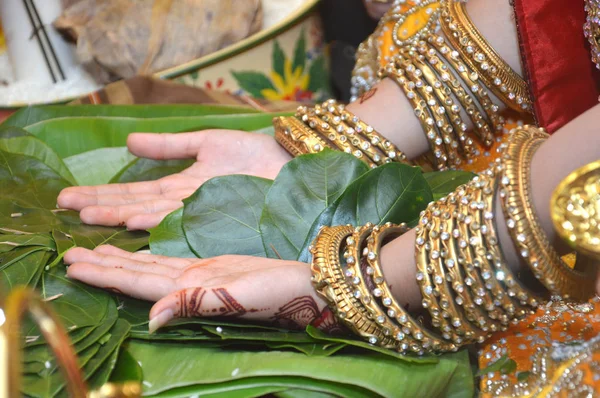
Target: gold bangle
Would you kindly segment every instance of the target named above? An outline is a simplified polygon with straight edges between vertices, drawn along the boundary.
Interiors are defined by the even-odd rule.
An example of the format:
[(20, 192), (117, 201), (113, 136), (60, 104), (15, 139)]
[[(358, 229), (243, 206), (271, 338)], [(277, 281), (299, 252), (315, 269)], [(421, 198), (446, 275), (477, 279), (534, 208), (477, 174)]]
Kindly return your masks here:
[(430, 111), (430, 116), (433, 116), (435, 126), (438, 130), (438, 134), (441, 138), (448, 158), (449, 167), (454, 167), (461, 163), (461, 159), (458, 153), (458, 143), (451, 134), (452, 128), (450, 120), (447, 116), (445, 107), (439, 104), (434, 93), (434, 88), (422, 79), (424, 75), (422, 70), (414, 65), (415, 59), (408, 59), (402, 56), (398, 56), (395, 62), (401, 62), (401, 67), (406, 71), (405, 76), (410, 78), (416, 89), (427, 105)]
[(485, 85), (500, 99), (508, 106), (520, 112), (525, 111), (532, 112), (532, 103), (527, 84), (497, 53), (485, 39), (470, 19), (466, 11), (466, 4), (458, 0), (442, 0), (441, 28), (452, 45), (463, 55), (464, 62), (477, 72)]
[(435, 125), (435, 122), (425, 101), (419, 94), (414, 91), (415, 85), (410, 79), (405, 76), (405, 71), (394, 64), (396, 63), (392, 61), (384, 68), (380, 70), (379, 74), (381, 78), (386, 77), (390, 77), (404, 91), (405, 95), (413, 108), (415, 115), (418, 119), (425, 134), (429, 142), (430, 147), (435, 159), (435, 167), (439, 170), (446, 170), (448, 167), (448, 155), (443, 144), (443, 138), (439, 133)]
[(481, 201), (484, 203), (484, 209), (479, 212), (479, 217), (481, 241), (482, 247), (487, 251), (486, 258), (495, 271), (495, 278), (502, 285), (508, 296), (512, 298), (516, 302), (514, 311), (508, 311), (510, 315), (514, 315), (520, 318), (535, 311), (542, 300), (534, 293), (522, 285), (509, 268), (500, 249), (496, 231), (495, 221), (496, 196), (498, 186), (493, 167), (484, 172), (481, 177), (485, 183), (482, 193)]
[(428, 310), (432, 320), (432, 325), (441, 330), (443, 337), (459, 345), (477, 342), (479, 336), (476, 330), (468, 321), (460, 309), (456, 307), (456, 303), (449, 286), (445, 270), (440, 261), (442, 257), (440, 250), (432, 241), (431, 234), (439, 234), (436, 223), (438, 209), (435, 203), (424, 211), (420, 220), (421, 224), (416, 229), (416, 252), (417, 278), (423, 299), (422, 306)]
[(301, 121), (293, 117), (277, 117), (273, 119), (273, 123), (275, 130), (275, 140), (281, 145), (294, 157), (306, 154), (321, 152), (323, 149), (328, 148), (334, 149), (334, 147), (323, 139), (317, 134), (304, 125)]
[[(460, 236), (457, 228), (458, 220), (454, 215), (460, 215), (458, 207), (459, 198), (453, 191), (447, 198), (440, 219), (442, 226), (438, 238), (441, 244), (441, 251), (444, 265), (450, 277), (453, 289), (457, 296), (455, 300), (466, 312), (468, 320), (473, 323), (484, 332), (477, 335), (478, 342), (483, 342), (489, 332), (501, 328), (497, 316), (489, 315), (496, 308), (484, 307), (484, 297), (477, 294), (478, 290), (477, 286), (482, 286), (478, 281), (478, 275), (472, 263), (467, 261), (463, 252), (468, 248), (465, 241), (464, 245), (457, 244), (456, 241)], [(443, 200), (437, 203), (444, 203)], [(485, 291), (481, 290), (485, 296)], [(472, 290), (472, 295), (468, 293)]]
[(502, 200), (503, 209), (510, 235), (521, 256), (529, 266), (535, 275), (551, 293), (576, 300), (587, 300), (595, 294), (596, 275), (596, 268), (586, 263), (581, 271), (569, 267), (552, 247), (540, 224), (531, 199), (530, 172), (529, 166), (534, 153), (547, 140), (548, 134), (543, 130), (528, 125), (513, 131), (512, 136), (504, 151), (499, 173), (500, 185), (500, 196)]
[(346, 283), (340, 262), (339, 254), (341, 246), (347, 237), (351, 236), (354, 230), (353, 226), (339, 226), (337, 227), (324, 227), (320, 232), (310, 250), (313, 256), (311, 264), (312, 275), (311, 280), (317, 293), (325, 299), (336, 316), (348, 327), (357, 334), (366, 339), (372, 344), (380, 344), (384, 346), (390, 346), (394, 344), (394, 339), (384, 335), (380, 327), (369, 316), (368, 312), (354, 295), (354, 290)]
[(447, 44), (446, 40), (442, 36), (432, 35), (427, 40), (429, 44), (435, 48), (441, 55), (445, 55), (446, 60), (456, 72), (479, 103), (487, 116), (488, 121), (484, 119), (479, 121), (475, 125), (475, 130), (484, 146), (490, 146), (493, 142), (493, 134), (503, 128), (503, 123), (504, 119), (498, 113), (499, 107), (493, 103), (484, 85), (479, 81), (480, 75), (467, 64), (465, 58), (457, 51)]
[(362, 259), (361, 251), (363, 244), (374, 229), (378, 228), (369, 223), (364, 226), (356, 228), (351, 236), (346, 239), (347, 247), (344, 255), (347, 265), (346, 276), (350, 279), (348, 283), (354, 287), (354, 297), (360, 300), (362, 304), (367, 311), (370, 319), (374, 319), (377, 324), (385, 336), (390, 336), (396, 341), (384, 347), (388, 348), (394, 348), (400, 351), (405, 352), (402, 339), (401, 330), (378, 304), (377, 298), (381, 297), (382, 293), (381, 289), (377, 287), (370, 288), (367, 284), (361, 269)]
[(596, 64), (596, 68), (600, 70), (600, 2), (597, 0), (585, 0), (586, 21), (584, 25), (584, 34), (590, 44), (592, 62)]
[[(381, 293), (380, 301), (385, 308), (386, 306), (388, 316), (395, 319), (402, 329), (401, 334), (396, 336), (396, 339), (400, 340), (402, 344), (401, 348), (409, 349), (414, 352), (450, 352), (455, 351), (459, 348), (453, 343), (445, 340), (441, 337), (429, 331), (421, 325), (413, 318), (409, 314), (398, 302), (394, 297), (389, 286), (386, 281), (380, 263), (380, 251), (383, 240), (391, 235), (401, 235), (407, 231), (406, 225), (395, 225), (388, 223), (377, 230), (373, 232), (367, 243), (367, 258), (368, 266), (365, 273), (370, 276), (372, 282), (380, 289)], [(412, 336), (412, 343), (408, 338)]]

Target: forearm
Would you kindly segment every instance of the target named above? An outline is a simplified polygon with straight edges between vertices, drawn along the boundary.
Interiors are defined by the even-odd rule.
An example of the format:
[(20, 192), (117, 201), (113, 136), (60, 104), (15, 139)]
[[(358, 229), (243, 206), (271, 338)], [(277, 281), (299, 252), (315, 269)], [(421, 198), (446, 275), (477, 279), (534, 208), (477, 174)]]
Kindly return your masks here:
[[(552, 242), (555, 238), (550, 213), (550, 199), (553, 191), (560, 181), (575, 169), (600, 158), (600, 133), (597, 122), (600, 118), (600, 104), (558, 131), (539, 148), (533, 158), (531, 166), (531, 184), (532, 198), (536, 213), (544, 230)], [(403, 304), (407, 303), (412, 310), (420, 307), (421, 295), (416, 282), (416, 267), (414, 250), (415, 234), (413, 230), (387, 244), (382, 250), (382, 266), (393, 293)], [(520, 260), (510, 236), (497, 198), (496, 212), (495, 216), (498, 236), (504, 257), (513, 270), (518, 270), (521, 265)]]
[[(419, 156), (428, 150), (428, 142), (410, 104), (402, 90), (397, 84), (390, 79), (384, 79), (371, 90), (349, 105), (348, 109), (385, 136), (397, 146), (411, 159)], [(521, 74), (521, 68), (516, 28), (512, 16), (512, 9), (508, 2), (492, 0), (478, 0), (468, 2), (467, 10), (472, 21), (496, 51), (517, 73)], [(463, 115), (463, 120), (471, 127), (469, 118)], [(494, 103), (502, 104), (501, 100), (495, 99)]]

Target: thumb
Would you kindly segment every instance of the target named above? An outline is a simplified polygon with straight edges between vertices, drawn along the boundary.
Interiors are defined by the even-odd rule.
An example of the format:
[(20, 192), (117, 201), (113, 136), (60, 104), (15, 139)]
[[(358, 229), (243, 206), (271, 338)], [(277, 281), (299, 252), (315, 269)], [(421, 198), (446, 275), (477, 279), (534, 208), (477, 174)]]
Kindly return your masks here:
[(239, 318), (251, 313), (255, 313), (260, 311), (253, 309), (247, 309), (241, 304), (230, 294), (227, 288), (210, 288), (194, 287), (185, 289), (172, 293), (155, 303), (150, 312), (149, 331), (151, 334), (159, 328), (164, 326), (170, 321), (175, 318), (204, 317), (214, 317), (214, 316)]
[(128, 136), (127, 145), (131, 153), (139, 157), (161, 160), (170, 159), (185, 159), (196, 158), (205, 140), (206, 132), (191, 132), (189, 133), (132, 133)]

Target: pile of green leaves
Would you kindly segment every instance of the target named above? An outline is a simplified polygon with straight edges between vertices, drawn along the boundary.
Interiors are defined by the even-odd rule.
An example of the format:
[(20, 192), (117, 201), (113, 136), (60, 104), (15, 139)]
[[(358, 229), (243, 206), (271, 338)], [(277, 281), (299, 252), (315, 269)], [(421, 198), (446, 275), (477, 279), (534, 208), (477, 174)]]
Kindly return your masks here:
[[(234, 253), (308, 261), (307, 248), (320, 225), (402, 222), (413, 223), (428, 202), (470, 179), (470, 174), (456, 172), (427, 174), (409, 166), (392, 164), (370, 170), (352, 156), (331, 151), (297, 158), (286, 165), (274, 181), (245, 176), (228, 176), (211, 179), (149, 234), (116, 228), (82, 225), (77, 213), (56, 208), (56, 197), (63, 187), (80, 184), (152, 180), (186, 168), (190, 161), (156, 161), (133, 158), (124, 147), (128, 133), (135, 131), (166, 132), (192, 131), (209, 128), (262, 129), (268, 133), (272, 114), (261, 114), (238, 108), (199, 106), (103, 106), (55, 107), (25, 108), (0, 125), (0, 291), (3, 296), (19, 285), (35, 287), (57, 312), (74, 345), (85, 378), (94, 389), (107, 381), (140, 380), (148, 396), (185, 397), (193, 395), (251, 397), (273, 394), (280, 397), (377, 396), (472, 396), (473, 379), (466, 353), (423, 357), (403, 356), (348, 337), (330, 337), (311, 327), (304, 332), (283, 330), (266, 325), (205, 319), (180, 319), (150, 336), (147, 331), (148, 313), (151, 304), (105, 292), (66, 278), (62, 255), (73, 246), (91, 248), (107, 243), (132, 251), (148, 247), (155, 253), (187, 257), (203, 257)], [(25, 339), (23, 394), (35, 397), (65, 396), (64, 381), (36, 326), (26, 323), (22, 332)]]

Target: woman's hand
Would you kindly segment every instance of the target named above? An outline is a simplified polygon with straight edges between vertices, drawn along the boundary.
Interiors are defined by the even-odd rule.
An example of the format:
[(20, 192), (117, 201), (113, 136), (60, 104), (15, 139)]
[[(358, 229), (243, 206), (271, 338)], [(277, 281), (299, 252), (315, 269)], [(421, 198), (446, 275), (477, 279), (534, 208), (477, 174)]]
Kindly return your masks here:
[(154, 181), (133, 183), (75, 187), (67, 188), (61, 192), (57, 200), (59, 207), (81, 211), (80, 216), (84, 223), (111, 226), (126, 225), (128, 229), (147, 229), (158, 225), (165, 216), (182, 205), (182, 200), (189, 196), (206, 181), (217, 176), (232, 174), (243, 174), (268, 178), (274, 178), (284, 164), (292, 158), (271, 136), (229, 130), (206, 130), (208, 131), (174, 134), (150, 134), (136, 133), (129, 135), (127, 143), (129, 150), (136, 156), (154, 159), (176, 159), (195, 158), (196, 162), (186, 170)]
[(174, 318), (197, 317), (230, 317), (260, 321), (267, 321), (286, 328), (305, 328), (309, 323), (330, 333), (340, 328), (336, 320), (323, 301), (316, 294), (310, 283), (311, 268), (304, 263), (245, 256), (228, 255), (207, 259), (187, 259), (128, 252), (105, 244), (93, 250), (74, 248), (65, 253), (64, 262), (70, 265), (67, 272), (68, 277), (102, 288), (144, 300), (157, 301), (151, 309), (149, 328), (151, 333)]

